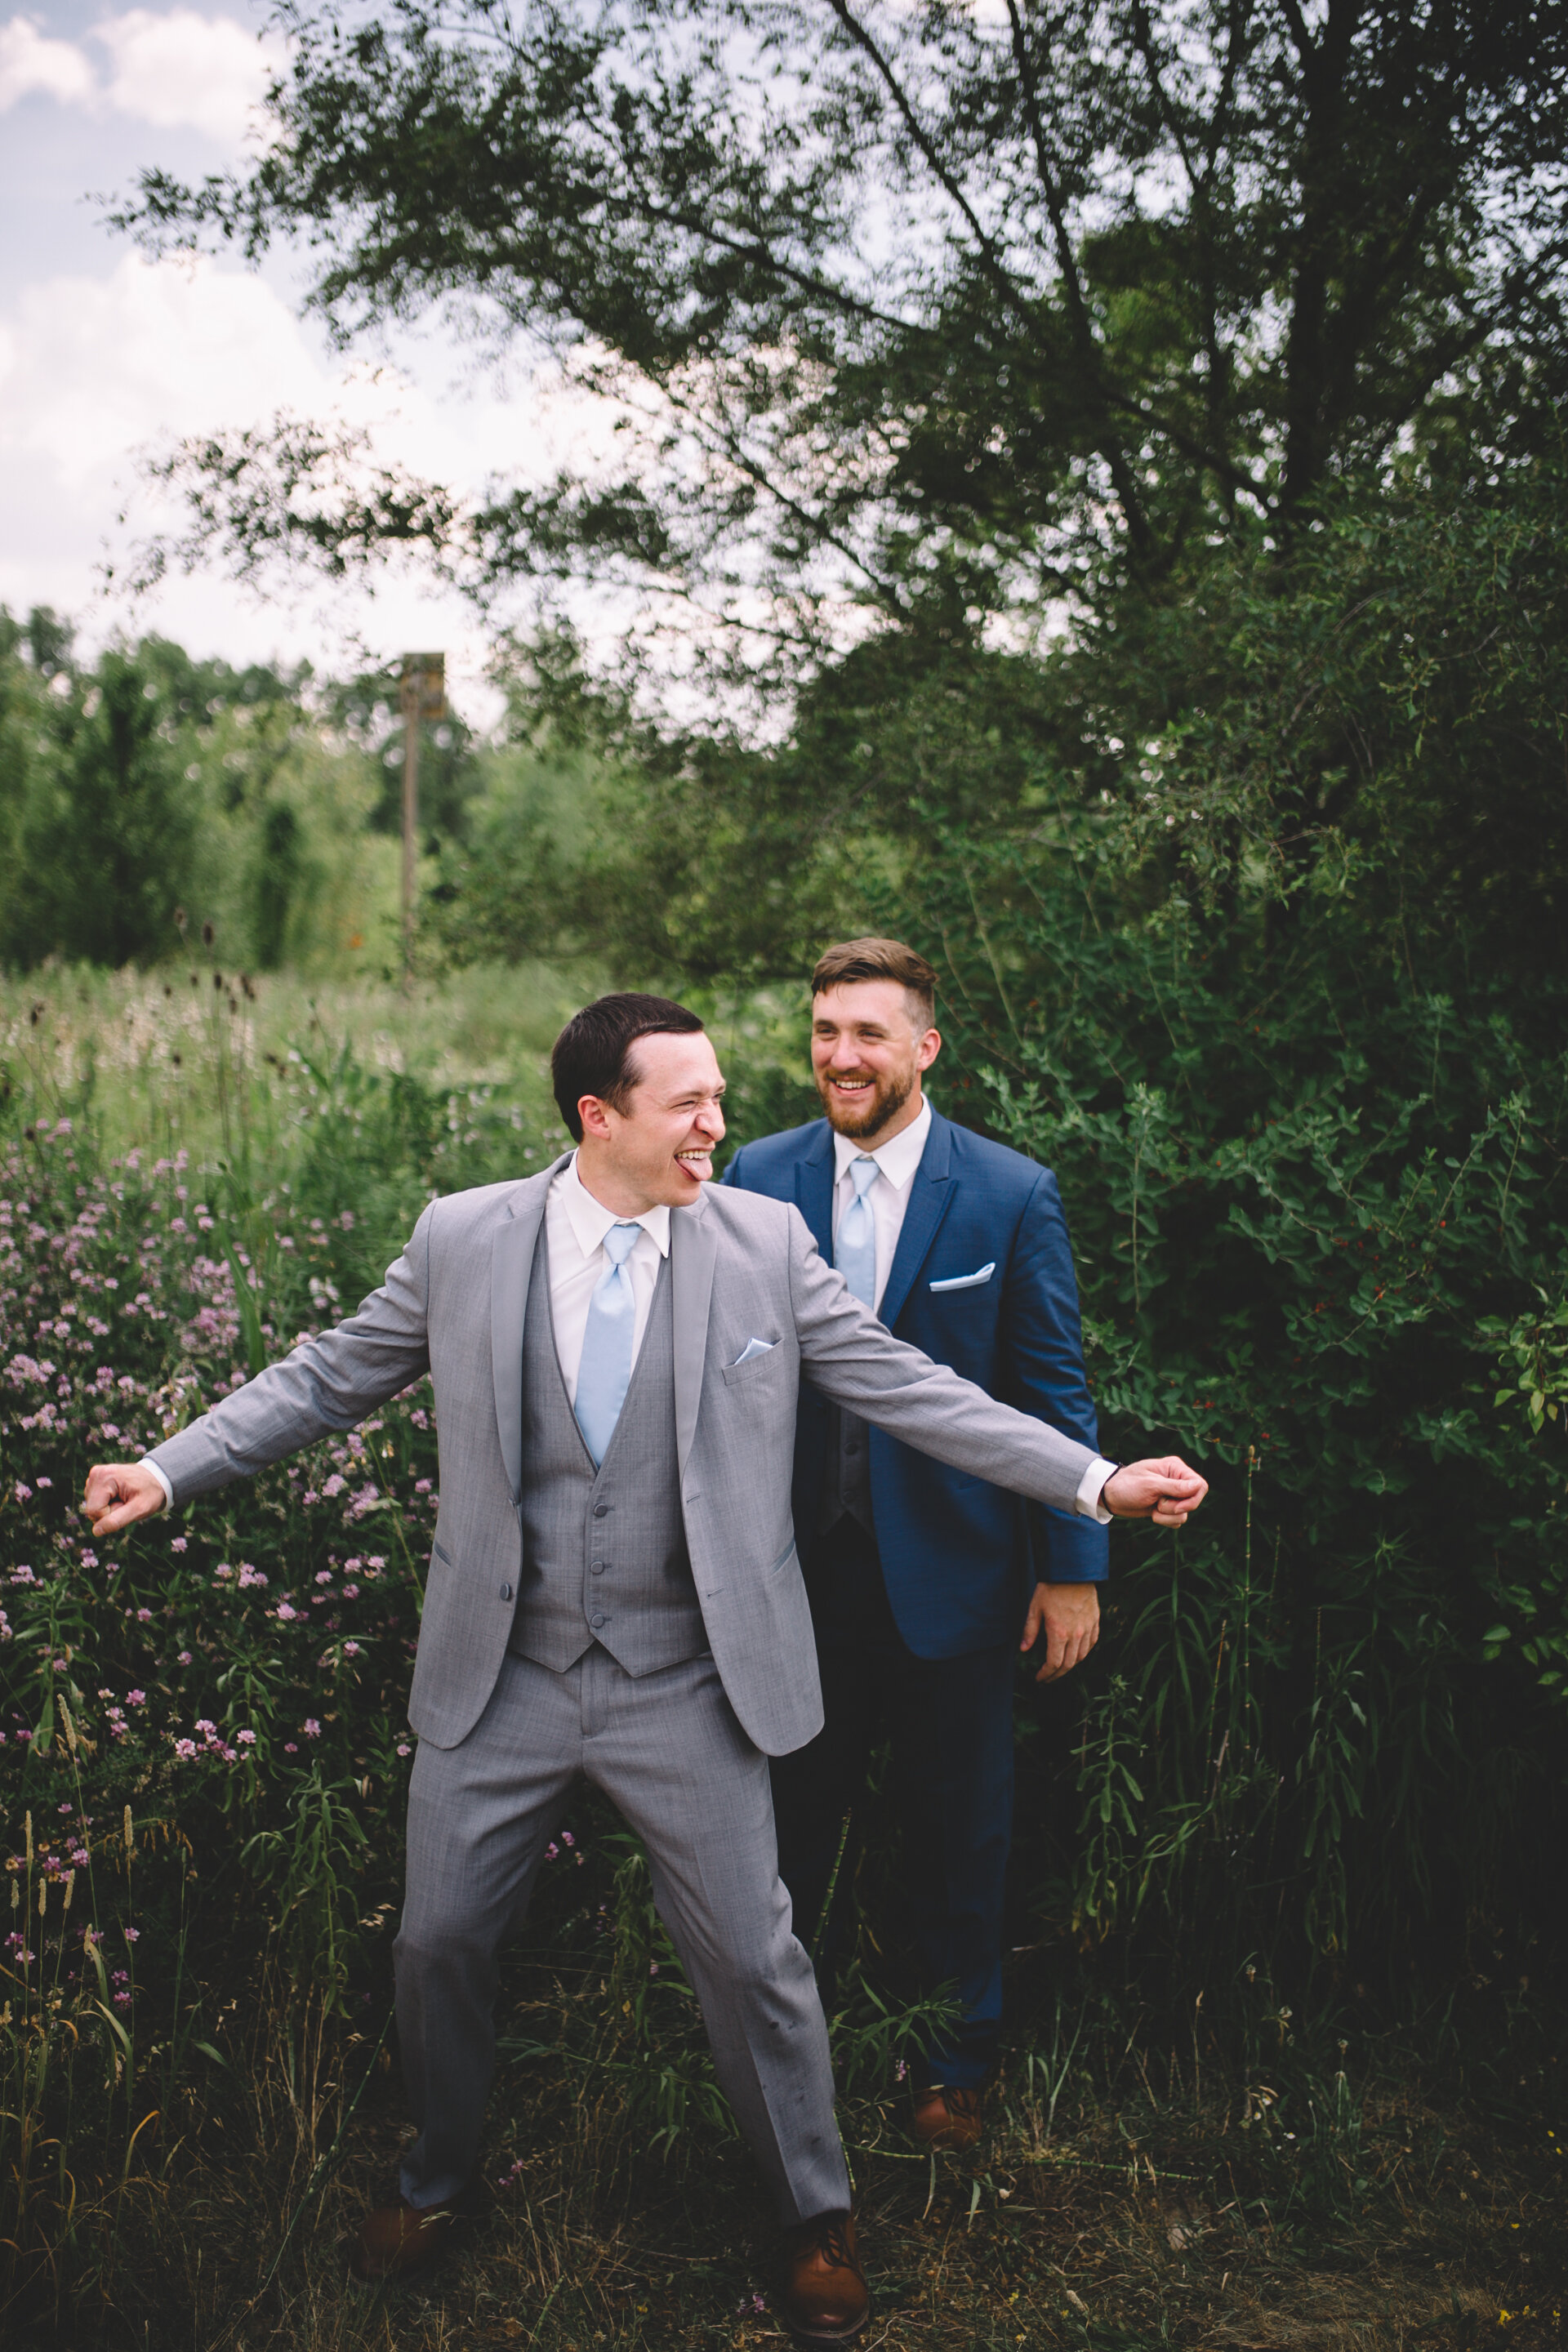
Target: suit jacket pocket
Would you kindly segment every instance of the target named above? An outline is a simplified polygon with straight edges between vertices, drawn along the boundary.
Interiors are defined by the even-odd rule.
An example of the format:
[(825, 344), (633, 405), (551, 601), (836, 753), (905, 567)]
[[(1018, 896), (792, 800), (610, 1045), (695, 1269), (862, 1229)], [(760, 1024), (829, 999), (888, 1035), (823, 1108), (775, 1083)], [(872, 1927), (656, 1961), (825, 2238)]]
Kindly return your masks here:
[(947, 1294), (978, 1287), (989, 1283), (996, 1270), (994, 1260), (972, 1274), (934, 1280), (927, 1286), (932, 1294)]
[(786, 1352), (781, 1344), (775, 1344), (744, 1362), (737, 1362), (721, 1367), (726, 1385), (745, 1381), (776, 1370), (784, 1358)]

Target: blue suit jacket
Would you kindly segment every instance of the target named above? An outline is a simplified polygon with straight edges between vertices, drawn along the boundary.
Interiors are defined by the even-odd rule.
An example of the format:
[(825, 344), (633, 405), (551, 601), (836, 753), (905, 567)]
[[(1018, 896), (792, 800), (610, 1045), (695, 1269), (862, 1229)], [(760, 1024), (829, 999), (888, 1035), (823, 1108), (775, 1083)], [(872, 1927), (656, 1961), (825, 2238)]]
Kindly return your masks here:
[[(933, 1113), (879, 1313), (894, 1332), (1001, 1400), (1096, 1447), (1097, 1420), (1082, 1368), (1079, 1311), (1068, 1237), (1056, 1180), (1049, 1171)], [(899, 1630), (912, 1651), (927, 1658), (954, 1657), (1016, 1638), (1033, 1581), (1101, 1580), (1108, 1571), (1108, 1529), (1093, 1521), (1028, 1503), (986, 1482), (963, 1475), (872, 1428), (869, 1460), (874, 1514), (886, 1586)], [(835, 1157), (830, 1126), (824, 1119), (742, 1146), (721, 1181), (795, 1202), (830, 1264)], [(828, 1406), (805, 1382), (797, 1422), (794, 1507), (796, 1528), (806, 1542), (816, 1527), (826, 1464)], [(995, 1269), (984, 1282), (942, 1292), (931, 1284), (976, 1274), (989, 1264)]]

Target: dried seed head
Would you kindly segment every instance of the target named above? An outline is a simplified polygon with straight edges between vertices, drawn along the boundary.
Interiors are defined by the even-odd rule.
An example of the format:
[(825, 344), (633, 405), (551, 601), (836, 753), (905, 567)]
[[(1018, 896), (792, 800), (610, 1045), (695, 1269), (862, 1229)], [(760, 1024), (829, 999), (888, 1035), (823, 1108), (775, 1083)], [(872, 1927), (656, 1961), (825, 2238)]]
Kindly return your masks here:
[(128, 1802), (123, 1809), (122, 1828), (123, 1842), (127, 1859), (131, 1857), (133, 1843), (133, 1829), (132, 1810)]
[(26, 1815), (25, 1821), (26, 1865), (30, 1871), (34, 1862), (35, 1854), (32, 1815), (29, 1810)]
[(38, 1889), (37, 1912), (40, 1918), (44, 1917), (46, 1911), (48, 1881), (45, 1878), (40, 1878)]
[(75, 1870), (67, 1872), (64, 1883), (63, 1910), (68, 1912), (71, 1906), (74, 1885)]

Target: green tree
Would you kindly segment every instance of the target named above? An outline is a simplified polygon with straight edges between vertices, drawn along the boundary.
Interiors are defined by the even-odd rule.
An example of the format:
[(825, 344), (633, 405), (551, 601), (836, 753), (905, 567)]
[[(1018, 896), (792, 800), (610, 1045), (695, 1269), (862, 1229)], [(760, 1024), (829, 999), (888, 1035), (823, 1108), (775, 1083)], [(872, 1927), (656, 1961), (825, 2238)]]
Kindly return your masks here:
[(308, 675), (191, 658), (180, 646), (156, 637), (110, 649), (91, 665), (75, 659), (68, 625), (38, 612), (19, 624), (0, 609), (0, 960), (28, 967), (51, 955), (111, 964), (179, 957), (202, 940), (227, 970), (289, 961), (340, 967), (345, 953), (391, 951), (396, 851), (374, 832), (376, 784), (366, 753), (336, 723), (332, 689), (317, 689)]
[(279, 238), (303, 238), (322, 256), (311, 299), (344, 339), (453, 300), (476, 306), (500, 338), (548, 339), (589, 385), (642, 394), (651, 422), (624, 472), (510, 491), (461, 514), (448, 494), (386, 475), (352, 489), (332, 436), (281, 421), (275, 436), (192, 445), (181, 462), (195, 501), (186, 556), (221, 543), (244, 563), (289, 546), (341, 568), (394, 542), (425, 540), (481, 595), (543, 570), (584, 572), (696, 597), (748, 656), (797, 666), (841, 638), (848, 607), (963, 637), (995, 614), (1063, 596), (1098, 612), (1126, 585), (1157, 592), (1226, 543), (1296, 532), (1330, 479), (1415, 439), (1463, 467), (1477, 445), (1510, 452), (1540, 441), (1568, 378), (1563, 310), (1568, 12), (1558, 1), (1006, 0), (1003, 9), (891, 0), (637, 0), (604, 13), (565, 0), (397, 2), (382, 15), (289, 4), (278, 11), (294, 53), (270, 96), (274, 135), (247, 172), (190, 187), (152, 172), (122, 217), (151, 241), (231, 240), (255, 258)]
[(57, 739), (29, 793), (18, 844), (27, 887), (11, 901), (8, 953), (29, 963), (48, 953), (118, 964), (166, 951), (176, 937), (172, 921), (196, 826), (195, 798), (176, 762), (169, 729), (160, 726), (159, 685), (149, 666), (133, 653), (114, 651), (104, 656), (89, 688), (78, 678), (58, 706)]

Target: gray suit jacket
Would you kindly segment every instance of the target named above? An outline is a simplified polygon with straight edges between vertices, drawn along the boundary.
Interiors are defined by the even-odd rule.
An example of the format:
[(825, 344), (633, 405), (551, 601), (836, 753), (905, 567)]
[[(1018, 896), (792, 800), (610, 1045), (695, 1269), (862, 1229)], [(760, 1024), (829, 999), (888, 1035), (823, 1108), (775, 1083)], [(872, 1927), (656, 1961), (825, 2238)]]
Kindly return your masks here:
[[(689, 1551), (713, 1656), (738, 1719), (758, 1748), (778, 1755), (800, 1747), (821, 1727), (822, 1711), (811, 1619), (792, 1528), (791, 1490), (797, 1391), (804, 1369), (817, 1391), (943, 1464), (1046, 1503), (1071, 1509), (1092, 1450), (993, 1399), (890, 1334), (824, 1260), (797, 1209), (761, 1194), (708, 1186), (691, 1207), (672, 1212), (670, 1245), (679, 1473)], [(409, 1713), (420, 1738), (448, 1748), (467, 1737), (489, 1700), (511, 1630), (521, 1558), (522, 1337), (531, 1261), (550, 1182), (564, 1158), (539, 1175), (433, 1201), (380, 1288), (347, 1320), (264, 1371), (153, 1454), (182, 1502), (356, 1423), (428, 1370), (433, 1373), (440, 1456), (437, 1548), (430, 1566)], [(737, 1361), (753, 1337), (772, 1344), (743, 1365)]]

